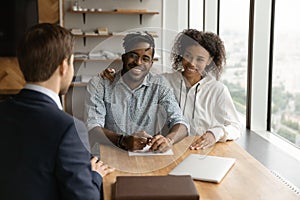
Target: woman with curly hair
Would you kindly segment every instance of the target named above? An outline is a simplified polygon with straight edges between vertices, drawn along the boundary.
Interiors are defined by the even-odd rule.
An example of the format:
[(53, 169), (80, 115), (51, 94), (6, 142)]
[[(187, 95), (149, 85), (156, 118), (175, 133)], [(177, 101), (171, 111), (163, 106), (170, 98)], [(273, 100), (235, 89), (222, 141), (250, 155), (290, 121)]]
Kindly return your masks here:
[(217, 142), (224, 142), (228, 140), (234, 140), (240, 137), (241, 133), (241, 127), (237, 113), (230, 94), (228, 88), (219, 80), (224, 66), (226, 62), (226, 54), (223, 42), (218, 35), (210, 32), (204, 32), (193, 29), (186, 29), (177, 35), (171, 53), (171, 59), (173, 67), (176, 72), (164, 74), (174, 91), (176, 97), (184, 115), (190, 124), (190, 135), (200, 135), (190, 146), (191, 149), (201, 149), (209, 147), (213, 145)]
[[(180, 107), (186, 119), (190, 125), (190, 135), (194, 135), (198, 138), (190, 145), (190, 149), (203, 149), (211, 146), (218, 142), (224, 142), (228, 140), (234, 140), (239, 138), (241, 134), (241, 126), (237, 112), (228, 89), (220, 80), (221, 75), (226, 61), (226, 54), (223, 42), (218, 35), (211, 32), (205, 32), (194, 29), (186, 29), (179, 33), (175, 39), (171, 54), (172, 65), (175, 72), (162, 74), (168, 81), (173, 90)], [(113, 69), (107, 68), (101, 75), (112, 80), (114, 71)]]

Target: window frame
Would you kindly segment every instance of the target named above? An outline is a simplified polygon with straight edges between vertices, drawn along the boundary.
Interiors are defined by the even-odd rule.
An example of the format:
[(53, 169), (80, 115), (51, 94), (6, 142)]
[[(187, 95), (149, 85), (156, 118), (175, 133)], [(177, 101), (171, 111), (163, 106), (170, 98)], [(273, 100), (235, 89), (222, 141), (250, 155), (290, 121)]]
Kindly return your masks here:
[[(300, 160), (300, 149), (281, 138), (271, 132), (271, 123), (272, 81), (273, 59), (274, 28), (275, 10), (275, 0), (250, 0), (249, 13), (248, 48), (247, 78), (246, 117), (246, 129), (256, 133), (297, 159)], [(220, 0), (203, 0), (203, 31), (211, 31), (219, 34)]]

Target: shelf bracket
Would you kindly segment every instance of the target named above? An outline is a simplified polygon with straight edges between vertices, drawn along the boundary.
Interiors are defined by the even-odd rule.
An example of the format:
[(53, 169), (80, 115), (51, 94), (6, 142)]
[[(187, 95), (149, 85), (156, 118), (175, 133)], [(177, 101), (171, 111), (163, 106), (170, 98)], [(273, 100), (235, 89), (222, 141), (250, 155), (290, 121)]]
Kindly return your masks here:
[(86, 22), (86, 13), (82, 13), (83, 20), (83, 24), (87, 23)]
[(83, 39), (83, 45), (86, 46), (86, 36), (84, 36)]
[(142, 25), (142, 19), (143, 15), (141, 14), (139, 14), (139, 17), (140, 25)]

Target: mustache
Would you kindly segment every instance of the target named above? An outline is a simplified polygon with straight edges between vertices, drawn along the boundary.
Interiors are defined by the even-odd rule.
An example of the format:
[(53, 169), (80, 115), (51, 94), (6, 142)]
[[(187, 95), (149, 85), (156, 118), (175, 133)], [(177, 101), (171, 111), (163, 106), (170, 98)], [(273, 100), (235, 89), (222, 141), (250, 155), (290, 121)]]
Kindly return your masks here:
[(134, 63), (129, 63), (127, 66), (131, 69), (136, 68), (140, 68), (138, 69), (145, 70), (146, 68), (146, 67), (142, 65), (138, 65)]

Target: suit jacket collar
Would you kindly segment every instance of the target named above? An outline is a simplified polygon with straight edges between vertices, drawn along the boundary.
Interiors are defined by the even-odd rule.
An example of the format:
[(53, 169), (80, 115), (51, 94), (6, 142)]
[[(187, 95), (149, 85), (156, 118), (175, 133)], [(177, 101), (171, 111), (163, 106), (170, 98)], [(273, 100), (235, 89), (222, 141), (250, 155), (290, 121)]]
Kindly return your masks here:
[(58, 109), (59, 108), (55, 101), (52, 98), (45, 94), (41, 92), (36, 91), (28, 89), (22, 89), (19, 94), (18, 94), (14, 97), (17, 101), (19, 99), (26, 102), (29, 101), (33, 102), (35, 101), (39, 101), (55, 105)]

